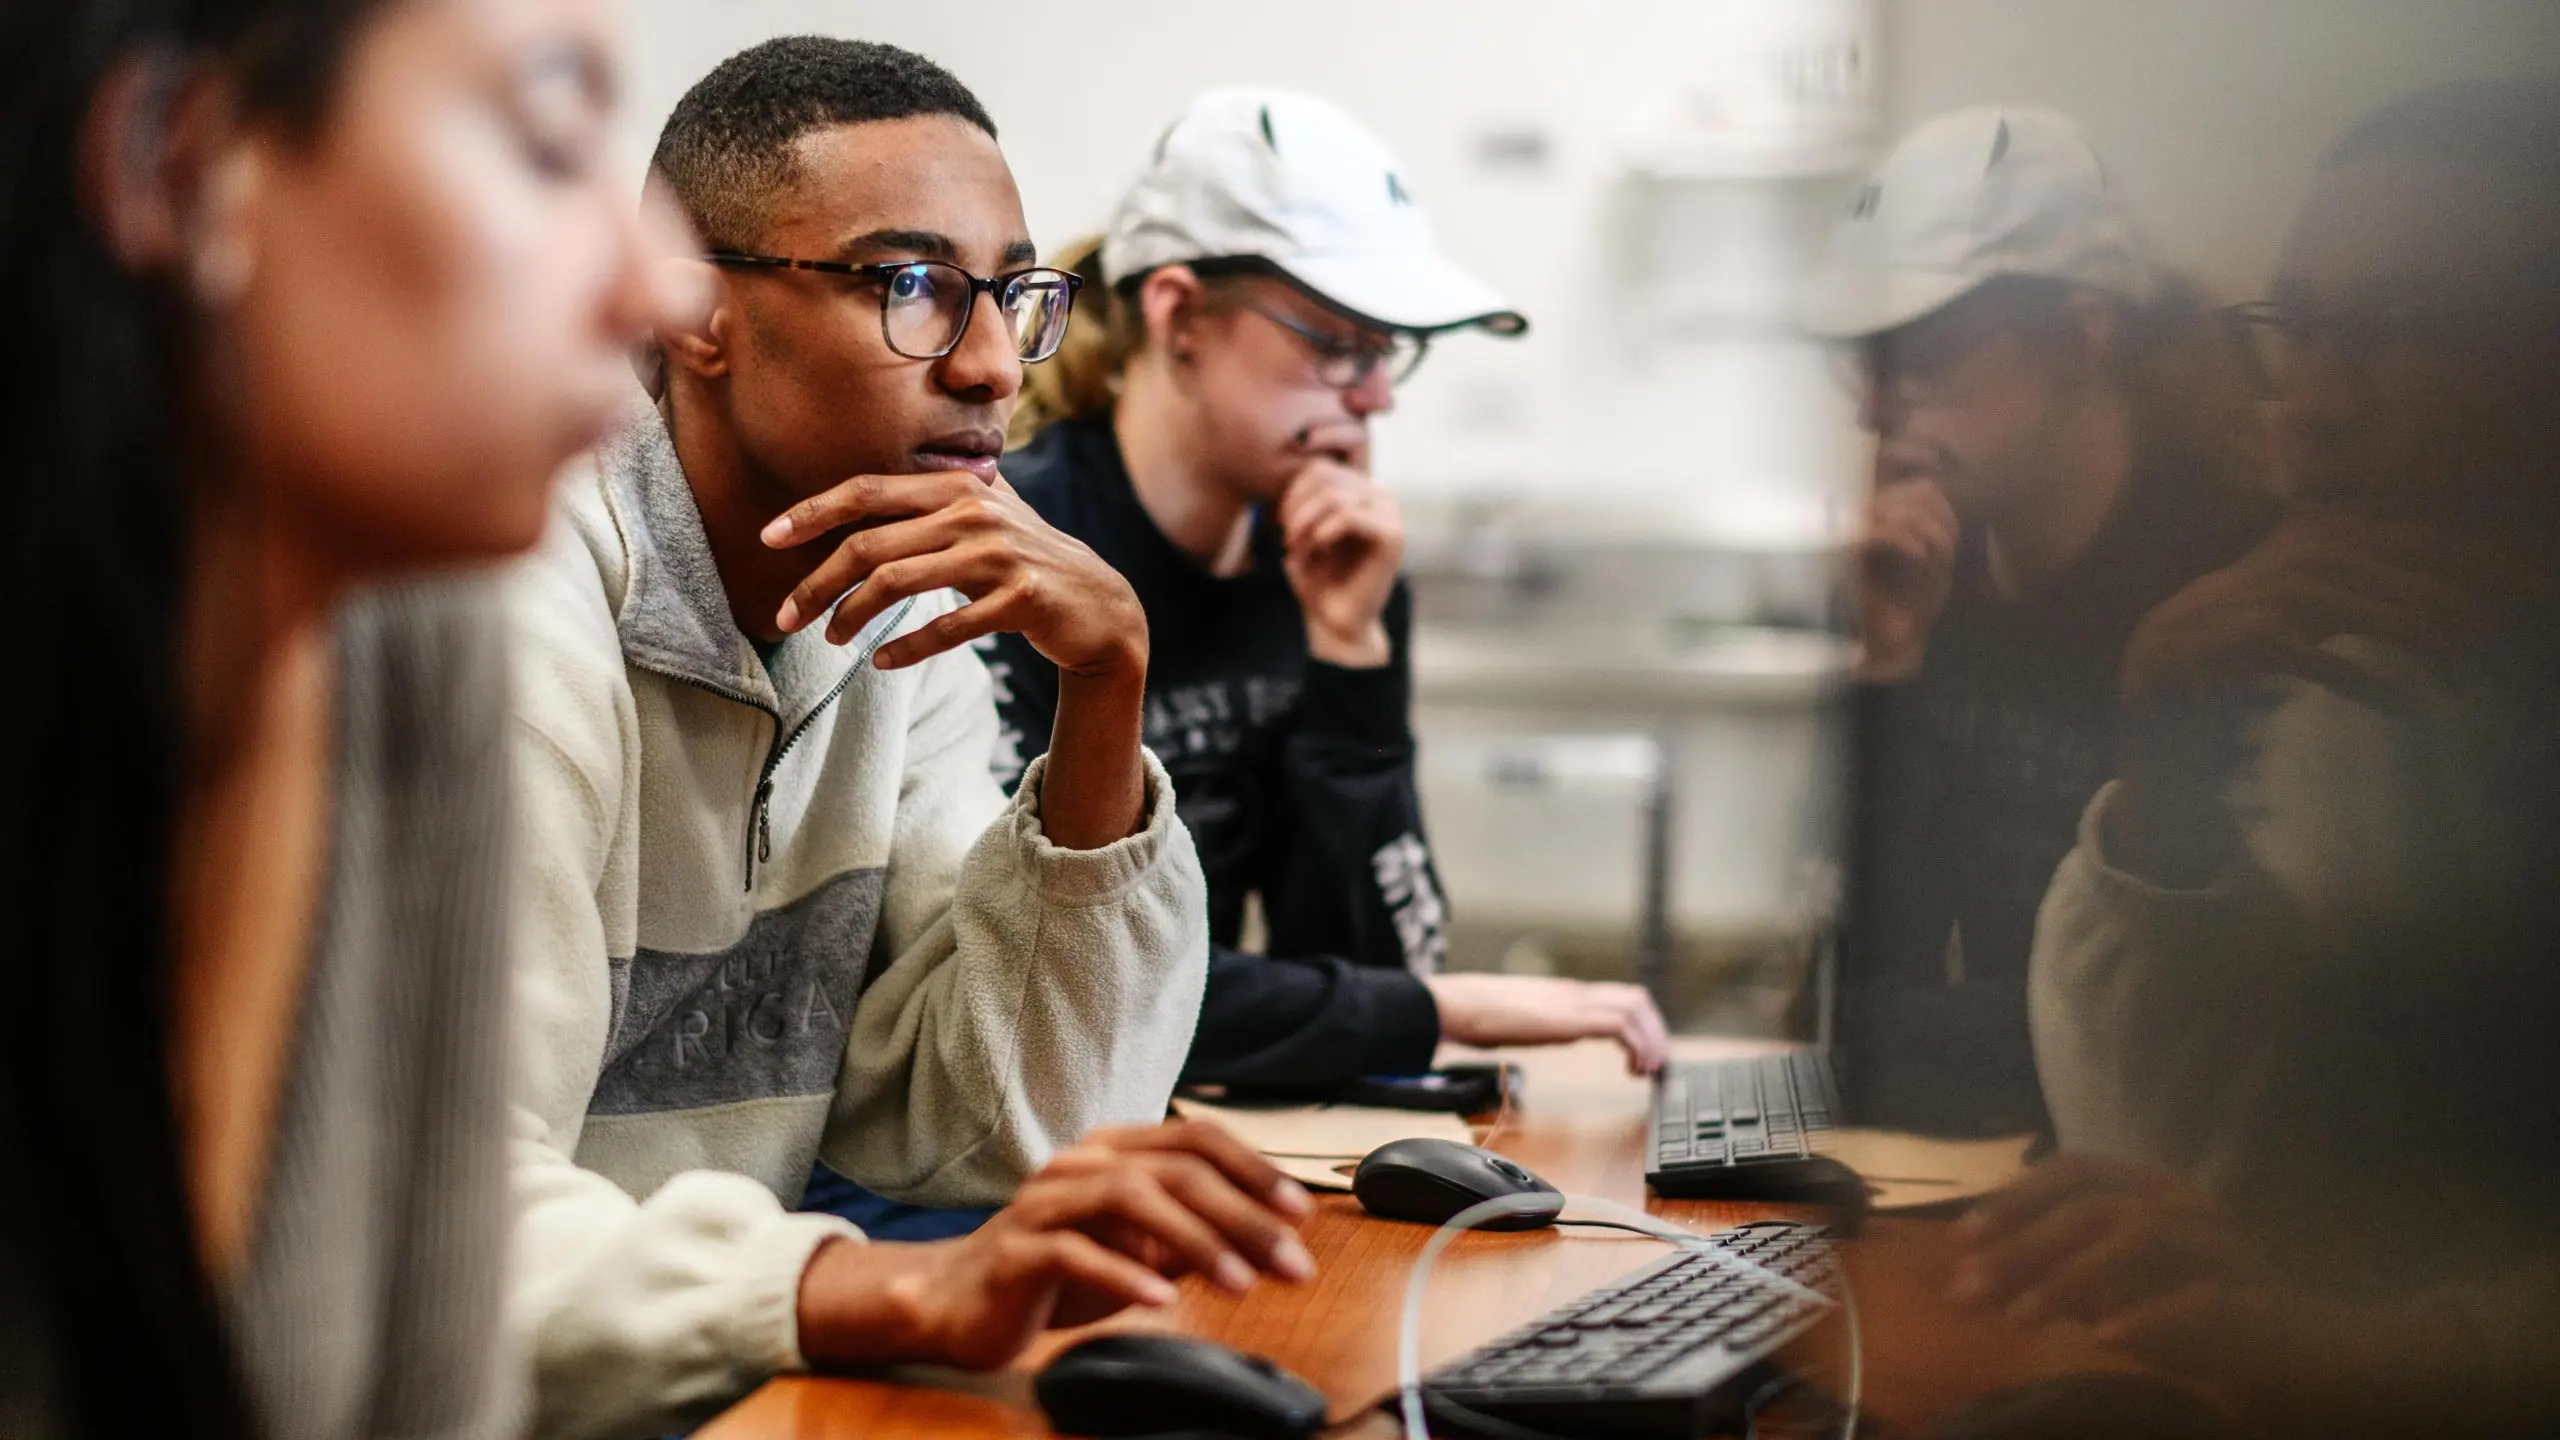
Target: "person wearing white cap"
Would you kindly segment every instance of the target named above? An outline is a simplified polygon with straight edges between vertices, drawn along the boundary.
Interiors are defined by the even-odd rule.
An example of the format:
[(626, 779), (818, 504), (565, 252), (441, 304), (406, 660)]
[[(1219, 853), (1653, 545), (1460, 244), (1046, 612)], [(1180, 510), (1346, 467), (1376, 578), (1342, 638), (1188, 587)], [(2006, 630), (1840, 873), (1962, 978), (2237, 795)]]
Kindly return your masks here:
[(2187, 583), (2241, 555), (2272, 520), (2273, 502), (2254, 460), (2247, 392), (2225, 363), (2215, 321), (2194, 287), (2152, 264), (2102, 165), (2066, 117), (2010, 106), (1964, 110), (1926, 122), (1900, 141), (1852, 196), (1800, 303), (1806, 329), (1839, 342), (1854, 371), (1861, 423), (1877, 437), (1869, 535), (1861, 559), (1861, 675), (1848, 972), (1840, 1018), (1844, 1078), (1861, 1121), (1956, 1133), (1997, 1133), (2045, 1126), (2025, 1015), (2025, 968), (2038, 905), (2089, 798), (2113, 773), (2116, 666), (2136, 621)]
[[(1432, 341), (1459, 329), (1517, 335), (1527, 323), (1489, 287), (1440, 253), (1415, 187), (1380, 141), (1332, 104), (1287, 90), (1223, 89), (1197, 96), (1163, 133), (1102, 237), (1062, 260), (1087, 276), (1066, 350), (1031, 381), (1032, 439), (1004, 460), (1007, 479), (1051, 524), (1091, 546), (1129, 578), (1147, 612), (1152, 644), (1145, 738), (1166, 765), (1209, 878), (1212, 948), (1206, 997), (1185, 1080), (1309, 1091), (1427, 1068), (1441, 1039), (1517, 1044), (1611, 1037), (1638, 1071), (1658, 1066), (1667, 1042), (1661, 1014), (1638, 986), (1440, 972), (1445, 914), (1414, 784), (1401, 519), (1389, 493), (1368, 477), (1369, 427)], [(1003, 638), (992, 654), (1006, 730), (998, 770), (1011, 784), (1050, 732), (1058, 670), (1028, 647)], [(1244, 951), (1249, 895), (1268, 917), (1265, 954)]]

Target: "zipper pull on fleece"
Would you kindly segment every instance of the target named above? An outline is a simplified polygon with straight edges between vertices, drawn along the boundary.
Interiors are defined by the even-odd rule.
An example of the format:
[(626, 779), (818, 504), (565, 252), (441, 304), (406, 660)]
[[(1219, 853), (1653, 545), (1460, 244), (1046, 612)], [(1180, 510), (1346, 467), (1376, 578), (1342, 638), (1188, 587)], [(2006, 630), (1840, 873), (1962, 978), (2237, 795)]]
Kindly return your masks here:
[(773, 788), (770, 779), (760, 782), (753, 796), (750, 820), (749, 855), (745, 888), (752, 891), (756, 865), (770, 861), (769, 804)]

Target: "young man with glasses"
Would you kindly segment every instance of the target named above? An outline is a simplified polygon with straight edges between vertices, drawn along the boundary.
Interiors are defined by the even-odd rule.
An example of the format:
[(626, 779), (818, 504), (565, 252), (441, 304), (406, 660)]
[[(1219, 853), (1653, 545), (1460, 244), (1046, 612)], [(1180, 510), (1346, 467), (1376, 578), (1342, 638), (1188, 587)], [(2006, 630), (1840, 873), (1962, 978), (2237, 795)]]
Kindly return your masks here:
[(2241, 554), (2272, 518), (2264, 477), (2251, 466), (2246, 389), (2225, 381), (2217, 325), (2189, 288), (2147, 262), (2096, 158), (2063, 116), (2018, 108), (1962, 111), (1925, 124), (1902, 141), (1854, 196), (1804, 302), (1808, 327), (1839, 342), (1876, 448), (1870, 537), (1864, 550), (1851, 890), (1840, 1028), (1843, 1078), (1860, 1122), (1970, 1135), (2039, 1130), (2046, 1124), (2027, 1030), (2025, 969), (2039, 903), (2089, 798), (2115, 771), (2116, 668), (2136, 622), (2188, 582)]
[[(1147, 611), (1154, 644), (1146, 719), (1147, 742), (1164, 759), (1208, 877), (1213, 948), (1200, 1028), (1183, 1074), (1192, 1082), (1321, 1092), (1362, 1076), (1427, 1070), (1442, 1038), (1489, 1045), (1611, 1038), (1639, 1071), (1660, 1063), (1666, 1031), (1652, 1000), (1637, 986), (1441, 971), (1446, 911), (1419, 810), (1409, 713), (1409, 597), (1398, 576), (1404, 529), (1392, 496), (1368, 476), (1369, 428), (1435, 337), (1470, 328), (1516, 335), (1526, 322), (1438, 252), (1424, 215), (1385, 146), (1332, 105), (1291, 92), (1231, 88), (1199, 96), (1166, 130), (1146, 171), (1116, 207), (1107, 236), (1082, 251), (1079, 335), (1033, 382), (1032, 418), (1052, 421), (1004, 464), (1026, 501), (1128, 575)], [(1060, 669), (1016, 636), (992, 642), (1006, 731), (998, 765), (1007, 783), (1021, 783), (1062, 699)], [(1258, 897), (1267, 938), (1248, 951), (1247, 904)]]
[[(691, 1422), (779, 1369), (899, 1361), (1001, 1364), (1044, 1328), (1172, 1298), (1166, 1277), (1200, 1270), (1231, 1291), (1312, 1267), (1289, 1228), (1306, 1197), (1229, 1136), (1159, 1122), (1195, 1023), (1207, 953), (1202, 879), (1163, 771), (1139, 744), (1149, 630), (1130, 587), (1088, 549), (1044, 524), (995, 468), (1024, 369), (1056, 349), (1074, 278), (1035, 264), (1016, 189), (980, 104), (946, 72), (892, 47), (801, 36), (761, 45), (725, 62), (681, 100), (660, 138), (651, 181), (691, 217), (706, 247), (707, 309), (657, 337), (656, 393), (568, 484), (546, 549), (517, 579), (519, 781), (531, 836), (520, 994), (530, 1035), (518, 1094), (519, 1316), (534, 1332), (542, 1432), (657, 1435)], [(987, 771), (997, 727), (986, 670), (967, 642), (1014, 630), (1064, 675), (1049, 754), (1009, 804)], [(927, 1205), (1008, 1205), (974, 1235), (930, 1244), (871, 1243), (840, 1217), (789, 1213), (818, 1158), (878, 1190)]]

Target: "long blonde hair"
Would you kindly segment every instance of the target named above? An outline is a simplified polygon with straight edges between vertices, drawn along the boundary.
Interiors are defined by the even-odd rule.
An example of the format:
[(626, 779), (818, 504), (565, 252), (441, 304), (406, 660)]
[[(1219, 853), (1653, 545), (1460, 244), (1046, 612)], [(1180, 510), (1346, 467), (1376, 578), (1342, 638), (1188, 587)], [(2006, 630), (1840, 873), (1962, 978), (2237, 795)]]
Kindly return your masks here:
[[(1068, 331), (1057, 354), (1027, 372), (1022, 397), (1008, 431), (1008, 446), (1018, 447), (1055, 422), (1107, 413), (1115, 405), (1125, 368), (1147, 343), (1147, 324), (1137, 296), (1146, 274), (1123, 277), (1118, 287), (1106, 282), (1101, 255), (1103, 237), (1096, 234), (1072, 243), (1049, 263), (1082, 276)], [(1287, 278), (1269, 262), (1255, 257), (1217, 257), (1184, 262), (1203, 284), (1206, 309), (1213, 312), (1234, 303), (1242, 284), (1255, 275)]]
[(1130, 286), (1130, 293), (1118, 293), (1105, 281), (1101, 257), (1103, 236), (1093, 235), (1074, 242), (1050, 263), (1078, 274), (1084, 282), (1077, 295), (1068, 330), (1058, 352), (1047, 361), (1030, 368), (1008, 435), (1008, 444), (1019, 447), (1051, 423), (1107, 412), (1116, 401), (1120, 378), (1128, 362), (1145, 344), (1145, 323)]

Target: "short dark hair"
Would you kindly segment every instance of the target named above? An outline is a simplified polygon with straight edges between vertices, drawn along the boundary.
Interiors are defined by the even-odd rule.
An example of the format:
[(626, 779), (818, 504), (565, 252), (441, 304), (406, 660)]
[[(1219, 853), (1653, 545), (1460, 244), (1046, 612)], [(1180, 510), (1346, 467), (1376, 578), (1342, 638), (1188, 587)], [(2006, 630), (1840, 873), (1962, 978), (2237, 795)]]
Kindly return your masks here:
[(733, 55), (692, 86), (674, 108), (659, 137), (651, 164), (707, 243), (717, 248), (744, 248), (757, 243), (771, 195), (798, 178), (793, 143), (809, 131), (829, 126), (933, 115), (951, 115), (996, 136), (996, 126), (977, 98), (955, 76), (921, 55), (882, 43), (803, 35), (775, 38)]
[(2535, 79), (2481, 82), (2456, 82), (2422, 89), (2387, 103), (2355, 123), (2334, 145), (2323, 163), (2334, 166), (2379, 154), (2412, 154), (2431, 159), (2478, 164), (2551, 188), (2560, 176), (2560, 84)]

